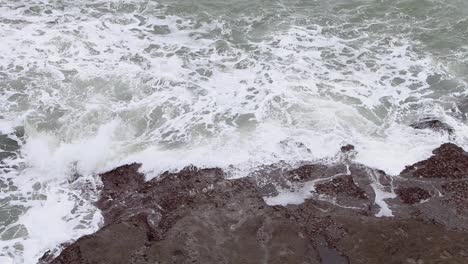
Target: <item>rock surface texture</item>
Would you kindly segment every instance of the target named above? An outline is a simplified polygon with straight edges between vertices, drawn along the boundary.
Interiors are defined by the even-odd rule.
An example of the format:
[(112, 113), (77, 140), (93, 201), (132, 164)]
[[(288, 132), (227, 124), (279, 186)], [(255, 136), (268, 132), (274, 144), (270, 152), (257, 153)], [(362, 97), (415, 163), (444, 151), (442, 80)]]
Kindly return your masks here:
[[(347, 146), (338, 153), (336, 165), (308, 164), (292, 169), (279, 165), (263, 168), (244, 178), (228, 180), (221, 169), (200, 169), (189, 167), (177, 173), (166, 173), (146, 182), (137, 164), (126, 165), (101, 175), (103, 186), (101, 197), (97, 204), (104, 216), (105, 222), (100, 230), (65, 246), (61, 253), (53, 259), (44, 258), (42, 262), (65, 264), (196, 263), (239, 264), (256, 263), (331, 263), (406, 263), (410, 264), (447, 263), (468, 263), (468, 154), (455, 144), (444, 144), (433, 152), (433, 157), (407, 167), (399, 176), (390, 177), (383, 172), (354, 163), (349, 156), (355, 147)], [(304, 201), (286, 205), (273, 202), (284, 193), (292, 196), (302, 194)]]

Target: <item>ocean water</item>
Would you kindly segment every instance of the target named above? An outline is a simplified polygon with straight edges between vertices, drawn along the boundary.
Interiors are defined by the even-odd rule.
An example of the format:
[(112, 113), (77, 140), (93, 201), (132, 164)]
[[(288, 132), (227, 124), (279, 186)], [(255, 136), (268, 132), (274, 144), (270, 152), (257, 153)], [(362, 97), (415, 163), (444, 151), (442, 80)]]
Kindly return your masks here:
[[(81, 0), (0, 0), (0, 263), (34, 263), (48, 250), (97, 230), (103, 218), (94, 205), (100, 184), (97, 174), (129, 162), (142, 162), (149, 179), (166, 170), (175, 171), (191, 164), (202, 167), (222, 167), (233, 177), (242, 177), (258, 166), (280, 162), (293, 165), (303, 161), (324, 162), (334, 156), (343, 144), (354, 144), (357, 150), (356, 161), (396, 176), (406, 165), (429, 157), (434, 148), (446, 141), (468, 148), (468, 0), (159, 0), (103, 1)], [(437, 118), (454, 128), (453, 135), (412, 128), (408, 125), (425, 118)]]

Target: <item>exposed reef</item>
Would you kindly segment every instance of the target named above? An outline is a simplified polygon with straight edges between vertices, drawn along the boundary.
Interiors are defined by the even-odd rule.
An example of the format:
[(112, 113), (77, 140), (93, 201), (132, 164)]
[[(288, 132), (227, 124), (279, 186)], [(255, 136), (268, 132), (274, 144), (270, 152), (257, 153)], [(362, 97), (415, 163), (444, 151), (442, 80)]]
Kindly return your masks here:
[[(262, 168), (244, 178), (228, 180), (220, 168), (202, 169), (189, 167), (177, 173), (165, 173), (149, 181), (138, 171), (140, 164), (125, 165), (101, 175), (103, 186), (100, 200), (96, 204), (102, 211), (105, 221), (101, 229), (64, 247), (61, 253), (53, 259), (53, 253), (44, 256), (41, 262), (54, 264), (103, 263), (256, 263), (419, 263), (468, 263), (468, 153), (454, 144), (444, 144), (435, 150), (430, 158), (407, 167), (399, 176), (388, 176), (383, 172), (352, 162), (353, 145), (342, 147), (334, 164), (305, 164), (293, 169), (276, 165)], [(280, 205), (283, 197), (302, 197), (303, 201)]]

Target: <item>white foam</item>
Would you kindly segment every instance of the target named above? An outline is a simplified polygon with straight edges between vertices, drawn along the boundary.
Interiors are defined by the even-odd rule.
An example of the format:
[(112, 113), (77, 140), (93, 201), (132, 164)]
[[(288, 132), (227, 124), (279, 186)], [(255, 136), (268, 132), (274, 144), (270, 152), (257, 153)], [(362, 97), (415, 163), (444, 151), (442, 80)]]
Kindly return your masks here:
[(291, 204), (295, 205), (303, 203), (304, 201), (312, 196), (312, 191), (314, 191), (314, 182), (308, 182), (301, 187), (297, 189), (287, 190), (279, 190), (278, 195), (269, 197), (265, 197), (264, 199), (267, 204), (271, 206), (278, 205), (286, 206)]
[[(344, 38), (319, 25), (298, 26), (292, 21), (281, 21), (281, 26), (265, 32), (263, 39), (250, 27), (237, 39), (232, 25), (255, 22), (263, 17), (212, 17), (208, 19), (175, 15), (154, 1), (132, 1), (137, 11), (116, 11), (122, 5), (121, 1), (95, 2), (100, 8), (86, 7), (87, 1), (65, 1), (63, 10), (53, 9), (51, 14), (29, 15), (27, 11), (33, 5), (43, 6), (43, 2), (31, 0), (24, 4), (3, 1), (0, 10), (3, 19), (18, 22), (0, 24), (0, 52), (0, 70), (10, 82), (26, 79), (27, 85), (2, 86), (0, 133), (13, 133), (16, 126), (25, 125), (26, 141), (18, 159), (7, 161), (9, 165), (18, 165), (19, 170), (0, 177), (12, 177), (19, 188), (18, 194), (26, 195), (37, 181), (44, 186), (39, 192), (48, 198), (17, 203), (31, 207), (18, 221), (28, 229), (28, 236), (0, 243), (19, 262), (31, 263), (49, 248), (97, 229), (101, 217), (90, 204), (98, 193), (81, 193), (79, 186), (67, 182), (76, 172), (95, 184), (100, 184), (95, 174), (125, 163), (141, 162), (149, 178), (167, 170), (178, 170), (190, 164), (202, 167), (220, 167), (233, 173), (232, 177), (244, 177), (253, 167), (282, 161), (293, 164), (303, 160), (314, 161), (333, 156), (343, 144), (354, 144), (357, 150), (356, 161), (396, 175), (407, 165), (430, 156), (433, 149), (449, 139), (447, 135), (412, 129), (407, 125), (417, 117), (428, 115), (442, 119), (455, 129), (455, 143), (468, 148), (468, 125), (452, 116), (441, 100), (431, 98), (432, 91), (426, 81), (427, 76), (436, 73), (447, 79), (452, 78), (449, 70), (441, 63), (414, 48), (416, 44), (405, 37), (381, 35), (369, 36), (364, 31), (358, 38)], [(276, 198), (274, 204), (300, 203), (310, 192), (305, 189)], [(390, 194), (381, 192), (375, 202), (382, 208), (381, 216), (392, 214), (383, 202)], [(155, 26), (167, 26), (167, 34), (152, 33)], [(24, 252), (14, 250), (15, 242), (25, 245)], [(405, 82), (395, 86), (395, 76)], [(99, 8), (109, 10), (95, 16)], [(135, 15), (147, 17), (141, 22)], [(449, 100), (453, 94), (444, 94)]]
[(14, 131), (14, 126), (11, 122), (4, 120), (0, 120), (0, 133), (5, 134), (13, 133)]
[(15, 264), (14, 260), (12, 258), (8, 257), (0, 256), (0, 263), (5, 264)]

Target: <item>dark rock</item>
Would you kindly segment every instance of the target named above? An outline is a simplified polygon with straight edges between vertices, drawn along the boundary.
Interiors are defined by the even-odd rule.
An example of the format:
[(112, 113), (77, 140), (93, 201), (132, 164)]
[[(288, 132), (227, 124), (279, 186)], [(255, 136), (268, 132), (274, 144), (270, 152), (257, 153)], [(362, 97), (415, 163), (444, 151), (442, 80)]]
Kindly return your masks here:
[(113, 199), (120, 195), (133, 192), (137, 190), (142, 187), (145, 182), (144, 175), (137, 172), (141, 165), (136, 163), (119, 167), (111, 171), (101, 174), (101, 177), (104, 187), (102, 195), (105, 196), (111, 196)]
[(452, 182), (442, 185), (443, 189), (446, 191), (451, 192), (455, 192), (459, 195), (456, 195), (461, 199), (467, 200), (468, 202), (468, 181), (455, 181), (457, 182)]
[[(136, 165), (118, 168), (111, 173), (103, 175), (109, 185), (104, 188), (104, 195), (112, 195), (114, 199), (106, 202), (102, 208), (107, 225), (95, 234), (83, 237), (62, 252), (52, 263), (213, 263), (256, 263), (260, 262), (271, 263), (320, 263), (320, 256), (314, 246), (312, 239), (304, 235), (305, 229), (289, 218), (283, 209), (267, 206), (257, 191), (254, 183), (248, 178), (230, 181), (224, 179), (222, 171), (218, 169), (203, 169), (189, 168), (175, 174), (167, 173), (144, 184), (137, 191), (133, 191), (135, 186), (140, 186), (139, 176)], [(128, 188), (123, 187), (120, 177), (124, 174), (133, 180), (127, 180)], [(119, 178), (117, 185), (115, 178)]]
[(19, 145), (17, 141), (4, 134), (0, 134), (0, 149), (4, 151), (14, 152), (14, 151), (18, 150), (20, 146)]
[(465, 181), (457, 181), (446, 183), (442, 185), (442, 189), (444, 190), (447, 197), (448, 202), (452, 204), (459, 212), (468, 211), (468, 180), (463, 180)]
[(48, 250), (42, 255), (43, 256), (39, 258), (38, 263), (40, 263), (38, 264), (47, 263), (53, 260), (53, 256), (54, 257), (51, 250)]
[(410, 126), (415, 129), (429, 129), (440, 132), (444, 132), (449, 134), (453, 134), (454, 133), (454, 129), (452, 127), (445, 123), (439, 120), (433, 119), (427, 119), (429, 120), (424, 120), (411, 124)]
[(449, 178), (456, 179), (468, 177), (468, 153), (458, 146), (451, 143), (445, 143), (433, 151), (433, 156), (428, 159), (407, 167), (400, 173), (404, 176), (410, 176), (424, 178)]
[(301, 181), (301, 182), (314, 179), (315, 178), (321, 177), (328, 174), (326, 171), (327, 171), (328, 167), (324, 165), (318, 164), (312, 164), (308, 165), (304, 165), (299, 167), (299, 168), (291, 170), (288, 173), (288, 179), (292, 180), (293, 181)]
[(148, 240), (148, 228), (137, 219), (129, 219), (128, 221), (120, 222), (107, 226), (95, 234), (89, 236), (85, 236), (81, 238), (75, 243), (65, 249), (52, 263), (70, 264), (75, 263), (112, 263), (118, 264), (135, 263), (137, 262), (130, 262), (134, 253), (139, 249), (143, 247)]
[(141, 165), (139, 164), (132, 164), (128, 165), (122, 166), (110, 171), (100, 175), (104, 186), (104, 187), (101, 193), (101, 197), (97, 202), (97, 206), (102, 210), (108, 209), (112, 205), (114, 200), (118, 199), (118, 198), (127, 194), (131, 194), (143, 186), (145, 182), (144, 175), (137, 172)]
[[(394, 204), (399, 215), (417, 215), (426, 221), (431, 221), (439, 223), (449, 229), (459, 229), (468, 231), (468, 202), (465, 198), (468, 194), (468, 189), (465, 185), (468, 178), (468, 155), (462, 148), (450, 143), (446, 143), (433, 151), (433, 155), (428, 159), (406, 167), (397, 179), (396, 184), (403, 188), (416, 187), (430, 191), (431, 197), (427, 198), (427, 202), (423, 203), (416, 202), (410, 207), (402, 206), (398, 204)], [(422, 198), (429, 196), (421, 192), (417, 192), (413, 197), (409, 192), (408, 194), (398, 193), (404, 203), (406, 198), (409, 201), (416, 201), (420, 199), (415, 196)]]
[(388, 264), (413, 263), (456, 263), (463, 264), (468, 260), (468, 236), (466, 233), (454, 231), (448, 231), (442, 226), (431, 223), (426, 223), (416, 220), (401, 220), (389, 219), (367, 218), (363, 217), (359, 219), (349, 218), (342, 220), (346, 223), (347, 235), (338, 242), (337, 248), (346, 253), (352, 263), (384, 263)]
[(431, 196), (429, 192), (428, 191), (418, 187), (410, 187), (406, 188), (400, 188), (395, 190), (396, 193), (403, 202), (407, 204), (413, 204), (421, 202), (421, 201), (429, 199)]
[(341, 147), (341, 152), (345, 153), (348, 152), (355, 150), (355, 147), (353, 145), (349, 144)]
[(345, 195), (356, 198), (362, 199), (366, 199), (367, 197), (366, 193), (359, 187), (355, 183), (351, 176), (347, 175), (348, 176), (342, 176), (333, 178), (329, 182), (318, 184), (315, 187), (316, 191), (321, 194), (325, 194), (333, 196), (341, 195)]
[[(433, 152), (435, 156), (410, 166), (402, 172), (402, 177), (392, 177), (380, 171), (347, 161), (343, 164), (321, 165), (317, 164), (305, 165), (295, 169), (281, 168), (281, 164), (261, 170), (245, 178), (226, 180), (221, 169), (200, 169), (189, 167), (177, 173), (164, 173), (158, 177), (146, 182), (137, 164), (126, 165), (101, 175), (103, 186), (101, 197), (97, 204), (106, 220), (103, 227), (95, 233), (81, 238), (67, 246), (54, 260), (50, 261), (52, 253), (46, 253), (40, 261), (60, 264), (123, 263), (127, 264), (166, 263), (321, 263), (329, 264), (362, 263), (467, 263), (468, 255), (468, 182), (466, 175), (468, 166), (467, 155), (462, 149), (452, 144), (444, 144)], [(313, 185), (316, 192), (302, 204), (283, 206), (267, 205), (263, 199), (265, 183), (260, 180), (262, 175), (276, 187), (289, 187), (288, 192)], [(400, 199), (384, 199), (396, 216), (388, 218), (375, 217), (375, 210), (370, 208), (376, 195), (372, 192), (376, 186), (389, 194), (394, 190)], [(325, 194), (333, 199), (320, 199)], [(444, 195), (437, 195), (440, 189)], [(348, 165), (350, 175), (346, 174)]]
[(0, 134), (0, 165), (4, 159), (13, 158), (17, 156), (18, 156), (18, 152), (20, 147), (19, 140), (20, 139), (14, 139), (16, 135), (12, 134), (8, 135), (9, 134)]

